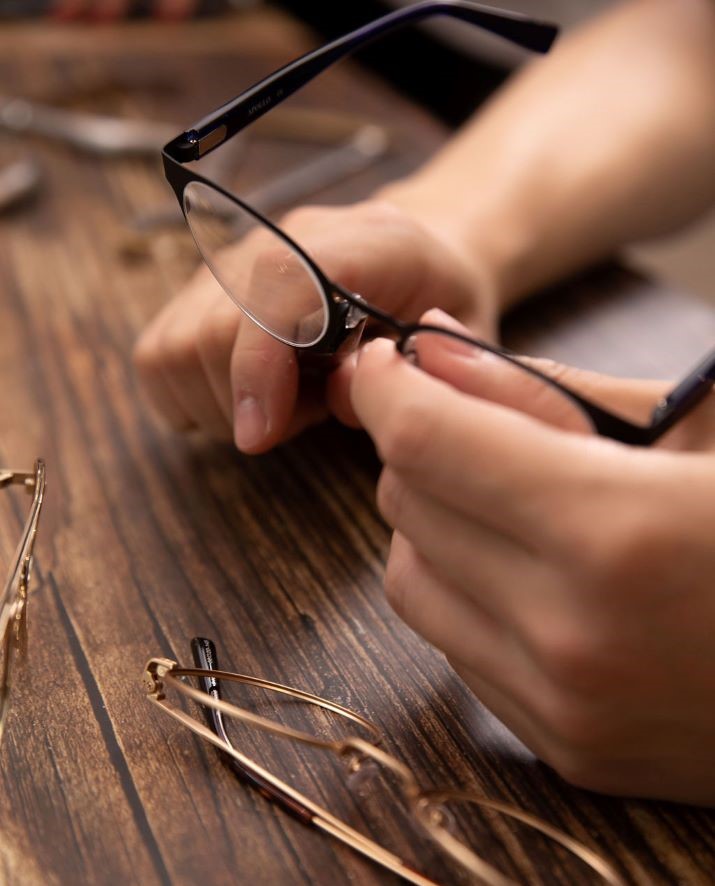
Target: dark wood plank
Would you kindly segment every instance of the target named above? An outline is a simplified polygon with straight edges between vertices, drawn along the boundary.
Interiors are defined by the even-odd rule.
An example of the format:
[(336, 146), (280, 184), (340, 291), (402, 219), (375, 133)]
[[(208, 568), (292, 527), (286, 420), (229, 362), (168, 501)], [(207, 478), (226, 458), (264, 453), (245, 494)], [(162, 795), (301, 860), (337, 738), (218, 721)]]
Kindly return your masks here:
[[(128, 358), (138, 330), (179, 285), (196, 261), (180, 236), (157, 237), (144, 260), (127, 264), (118, 251), (125, 213), (162, 203), (168, 194), (153, 163), (81, 159), (66, 149), (29, 140), (4, 144), (4, 152), (30, 148), (46, 169), (48, 185), (33, 209), (0, 220), (0, 380), (0, 461), (22, 465), (41, 453), (48, 459), (48, 500), (38, 550), (40, 584), (31, 601), (31, 657), (24, 673), (2, 757), (0, 804), (0, 880), (9, 883), (173, 884), (395, 882), (394, 878), (288, 818), (235, 781), (216, 755), (157, 712), (144, 700), (140, 679), (145, 658), (161, 653), (188, 662), (190, 637), (203, 633), (217, 640), (226, 667), (297, 685), (356, 707), (385, 729), (387, 747), (409, 762), (423, 783), (464, 785), (529, 808), (603, 851), (633, 883), (710, 883), (715, 865), (715, 816), (708, 810), (595, 796), (569, 787), (536, 760), (474, 700), (438, 654), (401, 624), (384, 601), (381, 584), (389, 537), (373, 506), (379, 463), (364, 436), (332, 425), (318, 429), (276, 452), (253, 460), (200, 438), (181, 440), (160, 428), (141, 400)], [(119, 110), (186, 122), (309, 45), (309, 35), (274, 12), (239, 17), (229, 26), (105, 30), (9, 29), (0, 34), (0, 68), (14, 88), (35, 96), (79, 95), (87, 107), (104, 91)], [(618, 268), (607, 268), (528, 305), (510, 318), (506, 335), (515, 346), (615, 372), (672, 375), (713, 342), (713, 313)], [(448, 883), (459, 879), (390, 803), (391, 785), (377, 782), (372, 799), (361, 800), (329, 761), (267, 740), (245, 736), (252, 752), (356, 824)], [(389, 116), (403, 138), (386, 163), (327, 197), (349, 199), (385, 178), (402, 173), (440, 143), (442, 129), (374, 80), (347, 68), (321, 97), (363, 114)], [(476, 817), (475, 846), (521, 882), (569, 884), (586, 882), (584, 873), (550, 849), (499, 821)], [(20, 508), (4, 509), (0, 544), (10, 543), (6, 525), (19, 530)], [(273, 162), (280, 166), (284, 150), (274, 146)]]

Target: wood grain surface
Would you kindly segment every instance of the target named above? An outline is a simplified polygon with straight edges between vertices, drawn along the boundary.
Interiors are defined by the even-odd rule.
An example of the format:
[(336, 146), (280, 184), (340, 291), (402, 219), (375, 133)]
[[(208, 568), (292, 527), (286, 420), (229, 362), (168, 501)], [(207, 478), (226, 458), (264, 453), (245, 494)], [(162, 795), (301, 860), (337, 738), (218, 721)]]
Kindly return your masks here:
[[(199, 633), (216, 639), (224, 667), (292, 684), (355, 707), (384, 728), (387, 748), (410, 763), (422, 784), (465, 786), (529, 809), (603, 852), (633, 884), (715, 883), (715, 813), (697, 808), (603, 797), (570, 787), (539, 762), (473, 699), (437, 653), (402, 625), (386, 604), (381, 581), (390, 537), (373, 504), (379, 464), (364, 435), (327, 424), (269, 455), (250, 459), (199, 437), (182, 439), (161, 428), (143, 403), (130, 364), (131, 345), (145, 322), (175, 293), (196, 262), (185, 239), (170, 233), (153, 238), (144, 256), (128, 260), (122, 252), (128, 214), (166, 201), (168, 194), (154, 162), (90, 159), (58, 145), (3, 136), (0, 159), (31, 152), (43, 166), (45, 185), (34, 204), (0, 220), (0, 462), (23, 468), (41, 454), (48, 460), (48, 495), (37, 548), (37, 579), (30, 603), (30, 655), (16, 689), (8, 732), (0, 754), (0, 882), (10, 884), (316, 884), (397, 882), (395, 878), (289, 818), (236, 781), (215, 753), (152, 707), (143, 696), (141, 676), (145, 659), (157, 654), (190, 663), (189, 639)], [(179, 128), (310, 45), (313, 38), (275, 12), (260, 11), (217, 25), (100, 29), (6, 28), (0, 36), (0, 69), (5, 92), (175, 121)], [(683, 369), (715, 340), (715, 317), (710, 310), (613, 265), (522, 307), (506, 324), (507, 338), (518, 348), (616, 372), (669, 375)], [(464, 881), (405, 819), (388, 780), (356, 793), (329, 760), (245, 733), (245, 750), (445, 884)], [(347, 198), (418, 163), (445, 137), (439, 126), (368, 75), (347, 67), (339, 82), (338, 102), (357, 113), (386, 112), (402, 134), (401, 148), (359, 181), (348, 182), (329, 199)], [(591, 883), (585, 871), (549, 846), (495, 818), (475, 816), (470, 831), (477, 849), (520, 883)], [(0, 509), (2, 554), (21, 525), (21, 501)]]

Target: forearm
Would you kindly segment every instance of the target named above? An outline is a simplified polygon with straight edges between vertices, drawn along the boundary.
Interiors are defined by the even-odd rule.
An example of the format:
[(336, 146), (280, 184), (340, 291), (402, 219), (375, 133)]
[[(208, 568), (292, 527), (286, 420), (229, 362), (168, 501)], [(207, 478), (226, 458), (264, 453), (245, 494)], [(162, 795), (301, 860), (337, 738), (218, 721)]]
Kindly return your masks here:
[(715, 2), (711, 0), (631, 0), (563, 39), (548, 56), (529, 65), (436, 156), (415, 175), (387, 190), (386, 195), (419, 215), (473, 258), (503, 307), (527, 293), (612, 252), (619, 245), (674, 229), (705, 210), (715, 199)]

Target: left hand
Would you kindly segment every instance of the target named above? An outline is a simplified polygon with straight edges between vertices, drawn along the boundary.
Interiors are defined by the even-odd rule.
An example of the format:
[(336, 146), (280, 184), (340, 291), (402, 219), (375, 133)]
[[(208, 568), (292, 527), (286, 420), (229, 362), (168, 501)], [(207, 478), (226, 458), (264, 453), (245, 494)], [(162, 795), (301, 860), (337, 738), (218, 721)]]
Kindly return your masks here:
[[(512, 385), (500, 391), (493, 378), (486, 393), (478, 371), (457, 360), (443, 371), (450, 385), (410, 365), (389, 342), (379, 340), (364, 347), (351, 388), (356, 415), (374, 439), (385, 465), (377, 493), (380, 511), (395, 530), (386, 576), (386, 592), (392, 605), (406, 622), (442, 651), (476, 695), (536, 753), (572, 783), (600, 791), (715, 804), (715, 705), (715, 594), (712, 581), (715, 574), (715, 418), (712, 394), (667, 438), (670, 448), (638, 449), (563, 429), (545, 402), (539, 416)], [(569, 385), (605, 386), (613, 396), (613, 409), (643, 395), (643, 385), (561, 368)]]

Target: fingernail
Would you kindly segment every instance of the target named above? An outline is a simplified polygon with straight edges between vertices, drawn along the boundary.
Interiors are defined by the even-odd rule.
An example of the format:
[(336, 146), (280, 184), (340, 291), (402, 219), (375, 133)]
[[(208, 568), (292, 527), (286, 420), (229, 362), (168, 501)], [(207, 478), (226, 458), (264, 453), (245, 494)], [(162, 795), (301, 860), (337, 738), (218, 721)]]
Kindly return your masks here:
[(372, 343), (371, 341), (367, 341), (362, 343), (355, 354), (354, 359), (354, 364), (356, 368), (358, 366), (362, 358), (366, 352), (370, 347)]
[(241, 450), (251, 450), (262, 443), (268, 431), (267, 419), (259, 401), (253, 395), (246, 395), (239, 398), (234, 408), (234, 440), (237, 447)]
[(363, 343), (357, 352), (356, 365), (359, 364), (360, 360), (369, 352), (377, 351), (391, 347), (394, 352), (395, 343), (387, 338), (378, 337)]
[(376, 344), (381, 340), (378, 338), (369, 340), (362, 344), (358, 350), (356, 355), (355, 366), (357, 367), (364, 356), (369, 352), (374, 351)]

